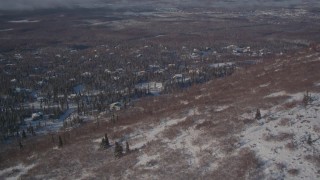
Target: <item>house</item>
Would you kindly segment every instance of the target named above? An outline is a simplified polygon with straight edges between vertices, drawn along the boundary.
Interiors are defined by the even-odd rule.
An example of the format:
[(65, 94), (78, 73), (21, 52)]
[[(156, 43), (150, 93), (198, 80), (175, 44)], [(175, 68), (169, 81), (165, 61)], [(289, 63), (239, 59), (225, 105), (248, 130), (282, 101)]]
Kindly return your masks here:
[(135, 89), (141, 90), (142, 91), (144, 90), (150, 94), (154, 95), (158, 95), (162, 92), (164, 88), (162, 83), (160, 82), (146, 82), (144, 83), (140, 83), (136, 85), (135, 84)]
[(138, 71), (140, 72), (136, 72), (136, 74), (137, 76), (141, 76), (145, 75), (146, 72), (144, 71)]
[(193, 52), (190, 57), (193, 59), (197, 59), (200, 58), (200, 54), (195, 52)]
[(148, 71), (153, 72), (154, 72), (160, 69), (160, 66), (158, 65), (149, 65), (148, 70)]
[(178, 82), (181, 81), (182, 81), (183, 75), (181, 74), (175, 74), (172, 78), (173, 80)]
[(122, 68), (119, 68), (115, 70), (115, 71), (120, 74), (126, 71)]
[(112, 74), (112, 73), (109, 69), (105, 69), (104, 72), (107, 74)]
[(121, 110), (122, 104), (123, 103), (117, 102), (110, 104), (110, 105), (109, 107), (112, 112), (114, 110), (117, 111)]
[(92, 76), (91, 72), (85, 72), (81, 74), (81, 76), (86, 77), (91, 77)]
[(38, 112), (36, 113), (32, 113), (31, 117), (33, 121), (39, 120), (43, 118), (43, 113), (42, 112)]

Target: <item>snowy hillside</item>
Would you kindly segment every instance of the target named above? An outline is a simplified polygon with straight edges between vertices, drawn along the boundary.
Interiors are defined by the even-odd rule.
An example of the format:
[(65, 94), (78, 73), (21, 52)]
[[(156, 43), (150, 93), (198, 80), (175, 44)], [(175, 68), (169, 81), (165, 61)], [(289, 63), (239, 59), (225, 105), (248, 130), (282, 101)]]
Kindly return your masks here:
[[(310, 49), (287, 56), (283, 56), (270, 59), (246, 69), (239, 69), (234, 75), (192, 87), (188, 90), (167, 95), (148, 97), (135, 102), (134, 106), (126, 110), (118, 111), (116, 121), (107, 115), (100, 115), (96, 121), (92, 121), (71, 130), (62, 130), (57, 134), (40, 136), (27, 139), (23, 141), (24, 149), (19, 151), (17, 144), (2, 150), (0, 169), (0, 179), (157, 179), (320, 179), (320, 111), (320, 73), (320, 54), (314, 50)], [(116, 144), (122, 145), (121, 156), (115, 157)], [(101, 146), (102, 138), (108, 137), (109, 145)], [(256, 118), (257, 108), (261, 113), (261, 118)], [(126, 148), (126, 141), (130, 145), (129, 152)], [(63, 146), (59, 145), (60, 137), (63, 142)]]
[[(311, 93), (308, 104), (303, 104), (303, 93), (293, 94), (277, 93), (281, 96), (288, 96), (289, 98), (282, 104), (269, 109), (264, 110), (262, 119), (258, 120), (251, 126), (245, 129), (240, 135), (241, 139), (239, 143), (242, 148), (247, 147), (254, 150), (263, 163), (262, 168), (268, 179), (283, 179), (295, 177), (297, 179), (316, 179), (320, 178), (319, 170), (320, 138), (320, 113), (318, 112), (320, 108), (320, 93)], [(275, 97), (274, 94), (266, 97), (270, 98)], [(254, 114), (252, 114), (252, 118), (254, 118)]]

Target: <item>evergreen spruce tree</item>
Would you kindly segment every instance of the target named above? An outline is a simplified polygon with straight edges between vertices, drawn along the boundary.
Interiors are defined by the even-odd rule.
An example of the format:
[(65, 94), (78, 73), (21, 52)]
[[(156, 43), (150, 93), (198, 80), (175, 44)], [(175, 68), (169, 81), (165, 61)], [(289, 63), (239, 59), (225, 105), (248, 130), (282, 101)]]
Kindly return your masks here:
[(107, 147), (111, 145), (110, 144), (108, 138), (107, 133), (105, 133), (105, 143)]
[(113, 113), (111, 119), (113, 123), (114, 125), (115, 123), (115, 115)]
[(105, 138), (102, 138), (101, 140), (100, 147), (102, 148), (106, 148), (106, 142)]
[(102, 148), (108, 148), (110, 145), (108, 138), (107, 133), (105, 133), (105, 137), (103, 138), (102, 138), (100, 146)]
[(123, 148), (121, 144), (119, 144), (119, 151), (121, 157), (123, 154)]
[(27, 136), (25, 130), (23, 130), (22, 134), (22, 138), (27, 138)]
[(115, 142), (115, 149), (114, 154), (116, 158), (120, 158), (122, 155), (123, 149), (121, 145), (117, 142)]
[(261, 117), (260, 109), (257, 109), (255, 117), (258, 121), (259, 119), (260, 121)]
[(34, 130), (33, 126), (31, 126), (31, 132), (34, 137), (36, 134)]
[(19, 147), (21, 151), (23, 148), (23, 146), (21, 140), (19, 140)]
[(52, 143), (54, 143), (55, 142), (53, 133), (51, 136)]
[(306, 95), (305, 93), (303, 98), (302, 102), (303, 100), (303, 105), (306, 106), (312, 101), (311, 95), (310, 95), (308, 91), (307, 90)]
[(58, 146), (60, 149), (63, 145), (63, 142), (61, 136), (59, 134), (59, 142)]
[(312, 142), (311, 134), (309, 134), (307, 141), (308, 144), (311, 145), (312, 145), (313, 141)]
[(130, 151), (129, 144), (126, 140), (126, 153), (129, 153)]

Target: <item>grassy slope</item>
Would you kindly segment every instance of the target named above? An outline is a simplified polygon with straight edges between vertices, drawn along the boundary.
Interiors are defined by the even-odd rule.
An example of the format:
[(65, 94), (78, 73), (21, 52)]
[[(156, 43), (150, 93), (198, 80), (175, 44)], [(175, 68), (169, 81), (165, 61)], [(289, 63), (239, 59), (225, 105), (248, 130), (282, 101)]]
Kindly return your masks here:
[[(239, 145), (241, 138), (240, 134), (246, 129), (257, 125), (254, 115), (256, 108), (269, 109), (285, 102), (290, 97), (284, 96), (278, 96), (274, 98), (263, 98), (273, 93), (281, 91), (291, 94), (309, 91), (316, 93), (320, 93), (320, 86), (314, 85), (320, 82), (320, 54), (314, 49), (309, 49), (287, 56), (276, 57), (246, 69), (241, 69), (231, 76), (224, 79), (214, 80), (203, 85), (195, 86), (188, 90), (158, 97), (151, 97), (140, 100), (129, 110), (121, 112), (119, 121), (114, 125), (108, 121), (109, 117), (101, 117), (99, 125), (90, 123), (67, 132), (61, 133), (67, 143), (60, 149), (55, 148), (57, 144), (57, 139), (53, 143), (50, 135), (43, 137), (37, 137), (24, 141), (25, 147), (21, 152), (16, 146), (6, 147), (0, 155), (0, 178), (8, 176), (13, 177), (20, 174), (15, 171), (9, 173), (6, 168), (22, 164), (15, 169), (22, 170), (24, 166), (35, 164), (29, 171), (22, 175), (23, 179), (73, 179), (77, 178), (86, 179), (180, 179), (240, 179), (266, 177), (263, 162), (252, 147)], [(112, 144), (124, 137), (135, 150), (119, 159), (115, 159), (113, 155), (113, 147), (106, 150), (99, 149), (99, 141), (107, 131)]]

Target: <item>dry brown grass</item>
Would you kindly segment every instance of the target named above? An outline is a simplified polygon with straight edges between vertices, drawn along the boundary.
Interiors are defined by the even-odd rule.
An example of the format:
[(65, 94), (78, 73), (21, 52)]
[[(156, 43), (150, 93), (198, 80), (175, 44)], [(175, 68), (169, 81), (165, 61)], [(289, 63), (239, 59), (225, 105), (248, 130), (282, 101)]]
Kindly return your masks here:
[(295, 176), (299, 175), (299, 171), (300, 173), (299, 169), (290, 169), (287, 171), (290, 175)]
[(181, 134), (181, 130), (180, 129), (170, 128), (168, 129), (166, 129), (163, 133), (163, 138), (168, 138), (166, 139), (172, 140), (179, 136)]
[(275, 135), (273, 134), (268, 133), (270, 134), (265, 134), (263, 135), (263, 139), (267, 141), (284, 141), (293, 139), (294, 135), (295, 134), (285, 132), (281, 132)]
[(246, 125), (251, 124), (257, 121), (254, 119), (244, 119), (242, 122)]
[(294, 151), (297, 147), (294, 143), (293, 141), (290, 142), (285, 145), (286, 148), (292, 151)]
[(289, 102), (282, 105), (285, 111), (286, 110), (291, 109), (299, 105), (300, 102), (298, 101), (292, 101), (294, 102)]
[(314, 125), (313, 128), (315, 132), (320, 133), (320, 126), (316, 125)]
[(235, 137), (231, 136), (232, 137), (222, 138), (224, 139), (220, 141), (219, 146), (223, 152), (224, 151), (227, 154), (232, 153), (236, 148), (236, 143), (239, 142), (239, 139)]
[(316, 154), (316, 153), (312, 155), (308, 155), (304, 157), (307, 161), (314, 163), (317, 167), (320, 167), (320, 158), (319, 154)]
[(280, 120), (278, 124), (280, 126), (290, 126), (290, 119), (284, 118)]
[(277, 169), (283, 172), (287, 167), (287, 165), (286, 164), (281, 162), (276, 162), (278, 163), (275, 163)]

